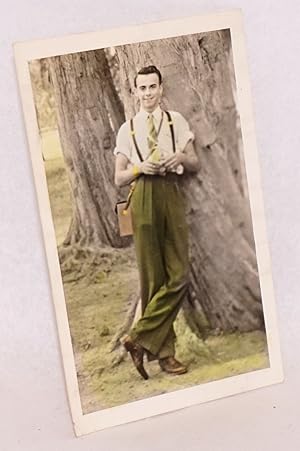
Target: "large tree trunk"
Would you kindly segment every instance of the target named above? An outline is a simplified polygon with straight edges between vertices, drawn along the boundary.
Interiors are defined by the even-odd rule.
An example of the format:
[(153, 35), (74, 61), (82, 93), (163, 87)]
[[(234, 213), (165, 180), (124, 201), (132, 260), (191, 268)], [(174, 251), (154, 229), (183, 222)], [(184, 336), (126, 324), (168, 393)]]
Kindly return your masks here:
[(116, 48), (120, 64), (120, 78), (125, 83), (120, 87), (125, 106), (126, 117), (130, 117), (136, 112), (137, 106), (132, 95), (133, 79), (138, 69), (149, 64), (155, 64), (162, 71), (164, 88), (163, 107), (169, 110), (178, 110), (188, 120), (196, 136), (195, 143), (196, 151), (201, 161), (201, 171), (196, 175), (185, 178), (185, 192), (188, 202), (188, 219), (190, 231), (191, 266), (191, 284), (189, 316), (195, 314), (190, 322), (200, 329), (202, 322), (197, 323), (198, 312), (202, 310), (212, 328), (228, 331), (236, 329), (246, 331), (263, 327), (263, 317), (259, 282), (249, 203), (245, 189), (244, 170), (240, 149), (241, 139), (234, 96), (230, 50), (230, 36), (228, 31), (221, 31), (123, 46)]
[(38, 60), (33, 60), (29, 62), (29, 68), (30, 72), (34, 98), (36, 109), (37, 120), (40, 133), (44, 131), (55, 129), (57, 127), (55, 109), (53, 103), (53, 89), (51, 84), (49, 81), (49, 73), (47, 59), (40, 59)]
[[(98, 248), (104, 245), (123, 246), (125, 241), (120, 239), (114, 210), (114, 206), (117, 199), (117, 193), (114, 183), (114, 162), (113, 149), (115, 145), (115, 134), (118, 128), (124, 120), (124, 114), (112, 81), (104, 50), (86, 52), (66, 55), (49, 58), (48, 61), (57, 109), (58, 126), (64, 158), (69, 177), (73, 199), (73, 216), (69, 232), (64, 244), (68, 245), (77, 244), (81, 247)], [(108, 115), (108, 106), (111, 111)]]

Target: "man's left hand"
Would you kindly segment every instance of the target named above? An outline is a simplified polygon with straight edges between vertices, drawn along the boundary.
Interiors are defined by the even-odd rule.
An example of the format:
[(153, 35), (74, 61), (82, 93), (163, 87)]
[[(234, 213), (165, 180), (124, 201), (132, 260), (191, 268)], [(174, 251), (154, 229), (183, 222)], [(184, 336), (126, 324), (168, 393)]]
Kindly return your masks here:
[(185, 159), (185, 154), (184, 156), (183, 152), (178, 151), (176, 152), (170, 156), (160, 161), (160, 162), (164, 168), (165, 167), (167, 171), (169, 171), (176, 170), (179, 165), (184, 163)]

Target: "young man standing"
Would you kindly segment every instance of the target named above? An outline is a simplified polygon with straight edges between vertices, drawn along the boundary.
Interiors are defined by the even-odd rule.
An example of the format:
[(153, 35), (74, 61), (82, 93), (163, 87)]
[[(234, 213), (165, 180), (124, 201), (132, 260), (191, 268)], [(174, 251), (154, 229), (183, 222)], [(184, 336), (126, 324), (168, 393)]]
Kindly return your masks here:
[(198, 169), (198, 159), (194, 151), (193, 142), (194, 137), (187, 122), (180, 113), (163, 111), (159, 105), (163, 90), (161, 72), (154, 66), (148, 66), (141, 69), (134, 79), (135, 93), (140, 103), (140, 110), (134, 118), (124, 123), (118, 133), (115, 152), (116, 158), (115, 181), (118, 186), (135, 183), (130, 203), (132, 216), (135, 246), (141, 286), (142, 316), (127, 335), (121, 340), (125, 348), (131, 355), (134, 365), (143, 378), (149, 378), (142, 360), (146, 352), (149, 360), (158, 359), (161, 370), (173, 374), (184, 374), (188, 369), (175, 359), (175, 334), (173, 324), (187, 291), (188, 279), (188, 240), (184, 201), (181, 191), (181, 184), (184, 171), (194, 171)]

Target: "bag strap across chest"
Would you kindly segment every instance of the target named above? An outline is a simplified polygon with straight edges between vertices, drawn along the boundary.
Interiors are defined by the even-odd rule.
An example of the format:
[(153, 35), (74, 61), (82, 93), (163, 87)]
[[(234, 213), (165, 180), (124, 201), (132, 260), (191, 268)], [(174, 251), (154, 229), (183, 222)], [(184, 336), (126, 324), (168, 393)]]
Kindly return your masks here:
[[(130, 131), (132, 138), (138, 157), (142, 163), (143, 160), (144, 161), (140, 150), (137, 143), (135, 135), (134, 124), (133, 118), (131, 118), (130, 121)], [(171, 115), (169, 111), (163, 111), (166, 113), (168, 120), (168, 124), (170, 128), (172, 143), (173, 152), (175, 153), (176, 149), (175, 140), (174, 127)]]

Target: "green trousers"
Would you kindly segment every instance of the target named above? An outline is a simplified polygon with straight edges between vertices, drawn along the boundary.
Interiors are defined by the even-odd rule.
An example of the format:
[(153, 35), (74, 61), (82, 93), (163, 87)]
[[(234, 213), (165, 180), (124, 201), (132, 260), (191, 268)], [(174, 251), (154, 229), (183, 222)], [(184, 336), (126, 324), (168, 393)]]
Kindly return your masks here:
[(130, 336), (146, 349), (149, 360), (171, 356), (175, 355), (175, 334), (173, 324), (187, 291), (188, 279), (188, 235), (185, 215), (184, 200), (180, 188), (180, 177), (175, 174), (168, 174), (164, 176), (142, 176), (137, 180), (131, 203), (135, 246), (141, 286), (142, 316), (130, 331)]

